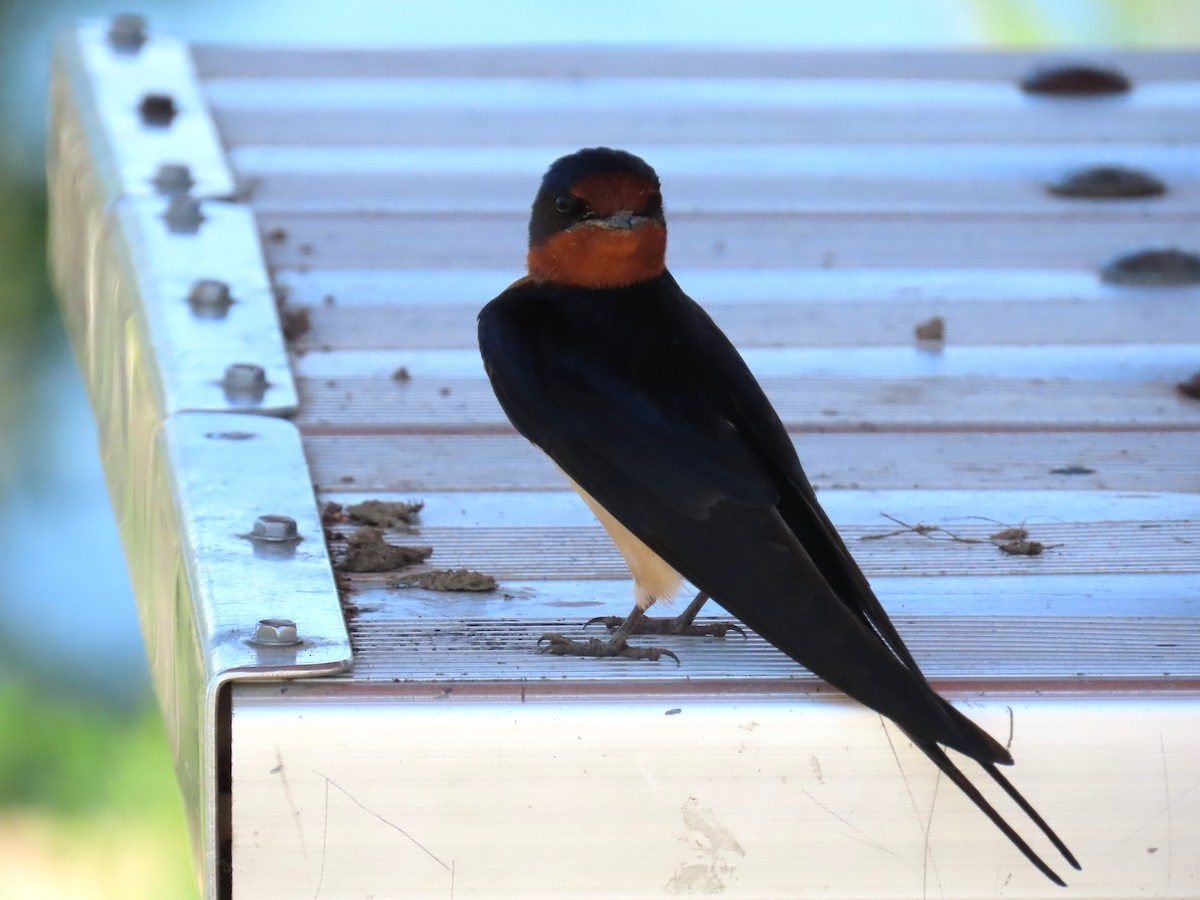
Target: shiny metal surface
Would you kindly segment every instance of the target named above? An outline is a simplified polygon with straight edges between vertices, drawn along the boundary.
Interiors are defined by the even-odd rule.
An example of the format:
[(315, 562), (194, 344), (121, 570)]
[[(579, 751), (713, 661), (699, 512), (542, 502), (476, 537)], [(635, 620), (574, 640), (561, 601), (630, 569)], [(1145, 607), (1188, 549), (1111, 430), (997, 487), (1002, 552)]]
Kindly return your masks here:
[[(874, 347), (746, 347), (740, 352), (759, 381), (765, 384), (774, 379), (821, 378), (834, 379), (876, 375), (908, 380), (932, 377), (963, 379), (974, 377), (994, 378), (1019, 370), (1023, 378), (1083, 381), (1169, 381), (1173, 373), (1185, 370), (1200, 354), (1200, 342), (1189, 341), (1185, 333), (1178, 342), (1144, 345), (1129, 342), (1088, 345), (1004, 346), (947, 346), (932, 353), (915, 344)], [(294, 366), (298, 376), (310, 380), (390, 376), (401, 361), (416, 378), (462, 380), (474, 377), (483, 383), (486, 379), (476, 348), (450, 349), (405, 349), (399, 353), (393, 350), (359, 350), (349, 354), (330, 350), (301, 357)], [(1180, 413), (1185, 415), (1192, 407), (1180, 406)]]
[[(1200, 471), (1191, 455), (1197, 439), (1189, 432), (1119, 431), (1074, 431), (1009, 434), (963, 432), (939, 434), (935, 451), (929, 452), (930, 436), (919, 433), (873, 433), (810, 431), (793, 437), (811, 482), (820, 490), (871, 487), (879, 489), (974, 487), (978, 489), (1005, 489), (1017, 484), (1028, 490), (1096, 489), (1130, 491), (1200, 492)], [(516, 434), (442, 434), (396, 433), (368, 435), (324, 434), (306, 436), (305, 447), (317, 489), (333, 491), (348, 485), (365, 492), (453, 491), (489, 487), (499, 490), (562, 490), (562, 476), (550, 459)]]
[[(466, 594), (395, 586), (396, 574), (346, 574), (355, 672), (283, 694), (238, 689), (234, 701), (242, 794), (235, 796), (235, 891), (345, 897), (398, 890), (420, 896), (658, 896), (719, 890), (730, 896), (1047, 896), (1046, 886), (1013, 865), (984, 821), (955, 814), (947, 831), (924, 827), (961, 803), (897, 740), (893, 757), (874, 716), (826, 701), (828, 689), (758, 639), (667, 640), (682, 665), (625, 666), (539, 656), (535, 639), (547, 630), (579, 636), (588, 617), (627, 612), (630, 587), (620, 558), (554, 469), (510, 431), (474, 357), (474, 313), (521, 272), (529, 196), (549, 159), (589, 142), (625, 144), (658, 166), (667, 199), (671, 270), (732, 336), (774, 399), (832, 515), (930, 676), (1001, 738), (1014, 708), (1018, 781), (1084, 858), (1085, 874), (1068, 878), (1075, 896), (1185, 893), (1180, 844), (1138, 841), (1169, 799), (1179, 811), (1195, 779), (1173, 783), (1176, 755), (1193, 754), (1197, 657), (1195, 445), (1200, 409), (1173, 388), (1200, 347), (1195, 288), (1164, 290), (1102, 283), (1099, 267), (1113, 255), (1148, 242), (1192, 242), (1200, 212), (1193, 122), (1166, 122), (1194, 104), (1195, 55), (1121, 58), (1137, 86), (1128, 101), (1065, 108), (1021, 96), (1016, 81), (1038, 61), (1026, 55), (946, 56), (525, 51), (260, 54), (208, 47), (200, 64), (214, 85), (214, 113), (242, 177), (259, 179), (253, 202), (273, 240), (267, 258), (312, 327), (296, 341), (301, 427), (323, 500), (423, 499), (422, 515), (386, 536), (391, 543), (432, 546), (429, 567), (469, 567), (499, 578), (497, 590)], [(1162, 199), (1078, 204), (1047, 195), (1043, 186), (1077, 164), (1140, 164), (1169, 183)], [(1050, 548), (1036, 558), (1004, 555), (987, 536), (1021, 522)], [(772, 770), (754, 731), (727, 727), (733, 709), (786, 738)], [(947, 324), (940, 354), (914, 347), (913, 325), (938, 314)], [(881, 512), (980, 542), (934, 541), (886, 519)], [(699, 820), (690, 801), (716, 813), (721, 829), (680, 829)], [(846, 763), (839, 778), (812, 772), (812, 758)]]
[[(1090, 144), (996, 144), (965, 143), (869, 145), (850, 143), (838, 147), (798, 144), (783, 154), (771, 146), (665, 143), (640, 148), (670, 180), (671, 210), (696, 207), (715, 196), (731, 201), (748, 190), (755, 201), (772, 200), (775, 208), (811, 209), (807, 197), (780, 191), (769, 199), (767, 189), (772, 180), (811, 177), (823, 179), (889, 179), (898, 191), (914, 181), (978, 180), (980, 188), (1003, 186), (1011, 192), (1016, 183), (1046, 178), (1067, 168), (1093, 162), (1098, 156), (1126, 160), (1164, 175), (1173, 182), (1196, 183), (1188, 146), (1138, 142), (1109, 144), (1100, 150)], [(487, 207), (496, 201), (496, 194), (468, 196), (467, 188), (482, 178), (505, 201), (502, 210), (527, 202), (528, 185), (538, 179), (558, 148), (554, 145), (490, 147), (449, 144), (434, 147), (244, 144), (230, 149), (230, 160), (240, 173), (261, 176), (302, 176), (320, 181), (335, 176), (365, 175), (386, 182), (387, 176), (410, 176), (397, 183), (397, 188), (415, 191), (422, 187), (411, 176), (430, 181), (449, 192), (426, 197), (429, 210), (459, 208), (467, 201)], [(281, 185), (262, 184), (272, 195), (255, 194), (256, 205), (287, 201), (289, 208), (313, 203), (312, 193), (273, 194), (290, 183), (285, 179)], [(385, 195), (371, 198), (378, 204), (391, 198)], [(359, 198), (342, 195), (341, 205)], [(517, 177), (525, 179), (518, 194)]]
[[(209, 896), (216, 897), (222, 862), (221, 841), (227, 837), (227, 824), (221, 817), (227, 784), (228, 708), (222, 691), (231, 681), (302, 678), (339, 673), (351, 666), (351, 653), (299, 438), (293, 426), (270, 417), (207, 413), (183, 413), (167, 417), (153, 445), (150, 484), (143, 483), (138, 466), (128, 469), (122, 482), (109, 487), (132, 492), (147, 514), (134, 505), (123, 512), (122, 529), (154, 682), (164, 712), (197, 848), (199, 868)], [(296, 525), (299, 539), (266, 543), (253, 540), (253, 515), (284, 509)], [(287, 640), (263, 641), (261, 620), (292, 620), (292, 634)]]
[[(1200, 679), (1200, 561), (1193, 549), (1200, 541), (1200, 494), (1134, 494), (1089, 490), (926, 490), (823, 490), (822, 502), (927, 674), (944, 686), (975, 684), (993, 691), (1017, 682), (1070, 691), (1091, 683), (1144, 683)], [(351, 607), (349, 626), (356, 659), (354, 682), (636, 681), (669, 683), (786, 681), (813, 686), (813, 677), (757, 637), (714, 640), (653, 638), (679, 655), (681, 665), (635, 666), (541, 656), (536, 643), (542, 633), (559, 631), (580, 639), (591, 616), (625, 615), (632, 601), (626, 566), (605, 534), (572, 491), (424, 492), (419, 523), (389, 537), (394, 544), (432, 546), (432, 568), (475, 568), (498, 579), (496, 590), (473, 593), (444, 593), (395, 585), (397, 575), (346, 575)], [(1048, 548), (1036, 557), (1006, 555), (989, 536), (1020, 524)], [(342, 490), (324, 494), (348, 505), (365, 497)], [(710, 605), (707, 615), (726, 619), (718, 606)], [(334, 558), (340, 558), (344, 543), (332, 542)], [(382, 500), (400, 500), (400, 495), (370, 494)], [(916, 525), (941, 529), (918, 535)], [(334, 527), (343, 536), (353, 525)]]
[[(520, 111), (532, 108), (587, 117), (605, 109), (628, 110), (634, 119), (667, 106), (674, 109), (756, 110), (832, 109), (848, 115), (863, 109), (939, 112), (984, 109), (991, 111), (1053, 110), (1050, 104), (1030, 104), (1012, 84), (876, 78), (866, 79), (663, 78), (652, 80), (612, 76), (598, 79), (489, 78), (485, 79), (438, 78), (400, 79), (340, 77), (335, 79), (254, 77), (213, 79), (208, 88), (208, 100), (216, 107), (228, 110), (264, 108), (270, 111), (357, 109), (379, 112), (467, 108)], [(1151, 108), (1195, 108), (1196, 100), (1191, 80), (1153, 82), (1139, 87), (1136, 105)], [(1112, 107), (1090, 106), (1085, 114), (1098, 116)]]
[[(74, 98), (78, 112), (87, 119), (85, 126), (94, 156), (94, 165), (108, 198), (154, 193), (154, 177), (163, 162), (187, 163), (195, 183), (194, 193), (203, 196), (227, 196), (235, 193), (237, 186), (214, 128), (185, 42), (151, 30), (136, 54), (120, 52), (109, 43), (106, 24), (96, 23), (68, 32), (55, 45), (55, 77), (64, 82), (63, 90)], [(137, 111), (147, 93), (170, 97), (178, 113), (167, 128), (146, 128)]]
[(1200, 874), (1200, 754), (1200, 703), (1194, 694), (1150, 700), (1092, 691), (1086, 698), (990, 693), (983, 698), (958, 693), (957, 704), (1003, 741), (1009, 740), (1018, 763), (1009, 774), (1077, 851), (1085, 871), (1068, 874), (1069, 892), (1044, 882), (897, 731), (872, 713), (842, 700), (781, 688), (719, 694), (682, 683), (661, 689), (566, 686), (558, 690), (508, 683), (486, 691), (447, 681), (423, 691), (336, 695), (329, 685), (239, 686), (234, 689), (234, 884), (246, 897), (633, 898), (714, 895), (730, 898), (833, 897), (1191, 897)]
[[(1036, 66), (1047, 63), (1046, 49), (1010, 46), (1002, 52), (983, 52), (978, 48), (936, 48), (873, 50), (830, 48), (814, 52), (799, 52), (794, 48), (727, 49), (704, 46), (663, 46), (647, 51), (634, 45), (576, 44), (542, 46), (498, 45), (448, 52), (446, 47), (409, 47), (398, 53), (395, 48), (266, 47), (229, 44), (199, 44), (193, 51), (202, 79), (259, 77), (282, 78), (401, 78), (405, 77), (514, 78), (607, 78), (616, 75), (648, 79), (700, 77), (706, 78), (891, 79), (998, 82), (1013, 85)], [(1087, 54), (1089, 62), (1121, 69), (1137, 84), (1195, 79), (1200, 72), (1194, 48), (1091, 48)]]
[[(247, 206), (226, 200), (199, 200), (202, 221), (175, 231), (166, 217), (170, 204), (182, 198), (160, 196), (153, 181), (162, 163), (186, 163), (195, 182), (192, 198), (233, 195), (234, 185), (182, 43), (153, 34), (135, 57), (117, 53), (109, 46), (99, 25), (65, 35), (56, 45), (52, 87), (52, 135), (49, 162), (52, 216), (51, 262), (67, 324), (95, 399), (121, 373), (104, 371), (123, 337), (113, 331), (133, 328), (146, 366), (139, 376), (152, 380), (151, 390), (165, 415), (183, 409), (243, 409), (274, 414), (294, 412), (297, 402), (254, 218)], [(140, 126), (135, 109), (143, 91), (153, 86), (171, 90), (182, 110), (166, 129)], [(188, 301), (196, 281), (219, 280), (229, 285), (232, 302), (223, 318), (200, 316)], [(228, 364), (248, 361), (265, 367), (269, 386), (260, 394), (228, 393), (221, 382)]]
[[(164, 201), (158, 198), (130, 198), (117, 205), (114, 227), (123, 238), (121, 251), (138, 283), (138, 319), (143, 319), (161, 378), (165, 410), (242, 410), (278, 415), (290, 414), (298, 404), (265, 265), (259, 251), (258, 234), (253, 215), (242, 205), (219, 201), (201, 202), (200, 210), (205, 219), (193, 233), (175, 233), (164, 223)], [(199, 317), (189, 299), (195, 282), (201, 279), (217, 279), (229, 285), (232, 302), (223, 318)], [(261, 366), (265, 379), (261, 390), (231, 391), (225, 381), (226, 369), (239, 363)]]
[[(211, 678), (254, 677), (340, 671), (349, 664), (349, 649), (317, 506), (307, 479), (307, 468), (298, 434), (292, 425), (269, 417), (190, 412), (168, 418), (163, 426), (162, 446), (171, 475), (188, 573), (195, 585), (197, 626)], [(273, 655), (253, 642), (260, 621), (266, 619), (292, 620), (301, 640), (282, 655)], [(295, 536), (264, 541), (254, 533), (255, 517), (293, 520)]]

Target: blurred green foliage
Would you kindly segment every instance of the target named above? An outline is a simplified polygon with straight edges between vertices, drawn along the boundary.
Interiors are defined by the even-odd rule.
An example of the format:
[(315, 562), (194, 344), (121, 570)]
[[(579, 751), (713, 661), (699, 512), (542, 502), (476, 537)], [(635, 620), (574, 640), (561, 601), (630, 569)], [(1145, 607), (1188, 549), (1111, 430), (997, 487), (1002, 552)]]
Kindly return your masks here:
[(11, 350), (18, 351), (22, 343), (36, 333), (53, 314), (53, 298), (48, 279), (45, 244), (47, 215), (44, 185), (10, 181), (0, 176), (0, 339)]
[(148, 696), (136, 711), (122, 712), (79, 696), (51, 695), (44, 684), (14, 676), (0, 682), (0, 898), (119, 898), (132, 900), (195, 900), (197, 893), (182, 806), (161, 720)]
[(148, 810), (179, 810), (179, 799), (161, 722), (153, 705), (145, 702), (137, 712), (116, 713), (111, 708), (81, 698), (48, 696), (44, 686), (30, 681), (15, 679), (0, 684), (0, 806), (37, 806), (60, 812), (81, 813), (103, 810), (119, 814), (141, 814)]
[(9, 437), (21, 405), (29, 400), (29, 362), (54, 316), (53, 296), (48, 277), (45, 242), (47, 222), (47, 207), (43, 185), (6, 179), (0, 164), (0, 499), (3, 495), (3, 482), (11, 470), (13, 447)]

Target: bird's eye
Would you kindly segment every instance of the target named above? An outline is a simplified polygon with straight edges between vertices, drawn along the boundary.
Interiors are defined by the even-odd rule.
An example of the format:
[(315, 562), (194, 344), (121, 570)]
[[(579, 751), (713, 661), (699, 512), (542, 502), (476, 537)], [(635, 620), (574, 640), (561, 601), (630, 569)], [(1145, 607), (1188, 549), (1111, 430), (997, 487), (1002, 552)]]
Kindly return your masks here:
[(654, 215), (662, 212), (663, 202), (661, 192), (655, 191), (648, 195), (644, 204), (644, 210), (647, 214)]
[(554, 208), (556, 212), (562, 215), (566, 215), (572, 212), (576, 209), (576, 199), (568, 195), (557, 195), (554, 200)]

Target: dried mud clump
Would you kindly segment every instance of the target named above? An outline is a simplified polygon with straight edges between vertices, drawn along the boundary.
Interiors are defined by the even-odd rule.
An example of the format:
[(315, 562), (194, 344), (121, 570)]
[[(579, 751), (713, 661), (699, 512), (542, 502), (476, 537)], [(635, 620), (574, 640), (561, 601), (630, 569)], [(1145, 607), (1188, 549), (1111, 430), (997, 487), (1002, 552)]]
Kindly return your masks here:
[(1033, 556), (1040, 555), (1047, 547), (1040, 542), (1021, 539), (998, 544), (998, 548), (1003, 552), (1010, 555)]
[(934, 316), (929, 319), (919, 323), (914, 328), (915, 336), (918, 341), (943, 342), (945, 338), (945, 320), (940, 316)]
[(371, 499), (346, 507), (345, 512), (353, 521), (385, 529), (402, 529), (411, 524), (424, 506), (423, 501), (385, 501)]
[(396, 546), (389, 544), (384, 540), (382, 530), (369, 526), (362, 526), (349, 537), (345, 555), (339, 567), (343, 572), (389, 572), (423, 562), (432, 555), (433, 548), (426, 546)]
[(1028, 531), (1022, 527), (1009, 527), (990, 535), (990, 539), (994, 541), (999, 541), (1008, 542), (1024, 540), (1028, 537)]
[(349, 521), (349, 517), (346, 514), (342, 505), (334, 501), (327, 501), (321, 508), (322, 523), (328, 526), (338, 524), (343, 524)]
[(489, 591), (497, 588), (497, 582), (492, 576), (463, 568), (453, 569), (431, 570), (408, 574), (390, 585), (396, 587), (419, 587), (436, 591)]
[(1029, 540), (1028, 530), (1022, 527), (1008, 527), (989, 536), (1000, 551), (1009, 555), (1024, 556), (1040, 556), (1044, 550), (1058, 548), (1062, 544), (1047, 545), (1035, 540)]
[(305, 336), (311, 329), (310, 309), (304, 306), (298, 307), (283, 306), (279, 308), (280, 324), (286, 342), (294, 342)]

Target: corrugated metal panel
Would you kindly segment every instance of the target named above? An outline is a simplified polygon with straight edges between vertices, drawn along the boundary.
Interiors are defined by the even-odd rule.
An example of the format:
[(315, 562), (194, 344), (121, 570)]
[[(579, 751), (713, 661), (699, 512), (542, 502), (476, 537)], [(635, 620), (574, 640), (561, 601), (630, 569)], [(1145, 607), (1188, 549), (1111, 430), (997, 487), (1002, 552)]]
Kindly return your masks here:
[[(1195, 460), (1196, 436), (1191, 432), (1126, 432), (941, 433), (934, 442), (927, 434), (908, 432), (864, 433), (806, 433), (794, 439), (810, 479), (818, 489), (872, 487), (876, 489), (916, 488), (939, 489), (970, 486), (980, 489), (1003, 489), (1015, 485), (1038, 490), (1093, 488), (1103, 490), (1200, 492), (1200, 471)], [(562, 489), (562, 473), (539, 451), (517, 435), (395, 433), (372, 435), (310, 433), (305, 442), (315, 481), (321, 489), (392, 492), (498, 489), (507, 490)]]
[[(538, 655), (535, 640), (545, 631), (580, 633), (587, 617), (626, 611), (630, 591), (621, 559), (553, 467), (511, 432), (486, 383), (474, 349), (474, 313), (521, 271), (528, 204), (543, 166), (560, 153), (593, 142), (627, 145), (658, 166), (666, 191), (673, 271), (743, 348), (802, 451), (826, 504), (930, 674), (954, 696), (1015, 697), (1024, 691), (1080, 693), (1088, 716), (1117, 715), (1102, 697), (1177, 691), (1196, 677), (1197, 476), (1194, 462), (1200, 407), (1175, 389), (1200, 360), (1200, 289), (1108, 285), (1100, 269), (1115, 256), (1150, 245), (1197, 249), (1196, 139), (1185, 119), (1196, 107), (1194, 54), (1101, 57), (1147, 75), (1129, 97), (1072, 103), (1022, 97), (1012, 80), (1036, 62), (1030, 55), (756, 55), (620, 51), (571, 59), (556, 50), (261, 57), (209, 47), (199, 53), (209, 99), (259, 218), (274, 276), (309, 327), (292, 342), (307, 452), (323, 497), (341, 502), (419, 497), (426, 508), (392, 543), (433, 546), (430, 566), (476, 568), (500, 579), (498, 591), (456, 595), (394, 585), (395, 575), (345, 575), (356, 666), (344, 689), (405, 714), (404, 692), (430, 683), (468, 719), (482, 697), (551, 688), (578, 703), (561, 721), (584, 724), (614, 705), (707, 690), (756, 699), (819, 685), (759, 639), (660, 640), (680, 655), (682, 665), (607, 665)], [(1103, 162), (1147, 169), (1169, 184), (1162, 198), (1080, 202), (1052, 195), (1045, 188), (1071, 170)], [(779, 858), (761, 858), (724, 890), (737, 897), (787, 894)], [(1024, 523), (1049, 549), (1037, 558), (1007, 556), (987, 540), (999, 527)], [(1038, 897), (1042, 884), (1005, 874), (949, 889), (957, 897), (1003, 891)], [(1089, 861), (1076, 892), (1131, 891), (1142, 875), (1121, 880)], [(830, 892), (877, 895), (870, 867), (826, 877)], [(1007, 852), (964, 822), (958, 836), (979, 859)], [(945, 343), (917, 345), (913, 327), (935, 314), (945, 320)], [(494, 864), (484, 882), (454, 881), (456, 892), (504, 892), (505, 876)], [(667, 896), (680, 883), (636, 879), (628, 895)], [(928, 877), (886, 882), (897, 897), (929, 892)], [(612, 726), (635, 748), (643, 732), (616, 713)], [(932, 536), (908, 532), (884, 516), (948, 529)], [(573, 841), (622, 842), (587, 825)], [(574, 893), (603, 896), (606, 888), (572, 880)], [(337, 560), (350, 524), (330, 529)], [(688, 768), (666, 797), (702, 779)], [(247, 699), (247, 724), (256, 721), (263, 697)], [(358, 777), (353, 762), (328, 777)], [(754, 877), (778, 887), (756, 895)], [(512, 719), (534, 728), (521, 706)]]
[[(1119, 733), (1128, 710), (1101, 700), (1123, 690), (1191, 707), (1199, 663), (1196, 438), (1200, 405), (1176, 391), (1200, 363), (1200, 289), (1115, 286), (1099, 278), (1109, 259), (1145, 246), (1196, 247), (1195, 56), (1122, 56), (1131, 71), (1156, 71), (1131, 96), (1076, 104), (1027, 99), (1012, 80), (1033, 58), (1014, 56), (737, 55), (633, 52), (566, 61), (560, 53), (310, 54), (303, 60), (214, 49), (199, 53), (205, 86), (289, 307), (307, 312), (291, 347), (313, 477), (327, 500), (421, 498), (426, 503), (410, 527), (387, 535), (392, 544), (432, 546), (431, 567), (465, 566), (499, 578), (499, 589), (474, 595), (395, 586), (396, 576), (342, 574), (356, 665), (329, 693), (405, 722), (422, 690), (450, 706), (404, 728), (408, 737), (379, 740), (385, 759), (365, 767), (352, 761), (358, 731), (310, 691), (290, 692), (296, 713), (348, 734), (321, 738), (303, 725), (281, 744), (274, 767), (308, 755), (301, 733), (328, 747), (308, 789), (329, 813), (365, 806), (416, 821), (385, 797), (377, 805), (347, 787), (362, 771), (419, 803), (453, 807), (446, 779), (466, 778), (461, 764), (416, 782), (414, 757), (461, 752), (434, 741), (418, 750), (412, 728), (433, 728), (446, 714), (467, 720), (489, 704), (543, 690), (557, 722), (593, 721), (608, 709), (612, 731), (637, 748), (637, 705), (654, 696), (688, 709), (688, 698), (710, 691), (757, 705), (755, 717), (776, 724), (778, 691), (807, 696), (823, 687), (756, 637), (657, 641), (679, 653), (681, 666), (552, 659), (537, 652), (544, 631), (580, 636), (592, 615), (623, 613), (630, 602), (623, 562), (541, 455), (510, 433), (475, 356), (474, 316), (483, 303), (521, 273), (527, 209), (542, 168), (560, 153), (590, 142), (626, 144), (660, 167), (671, 229), (669, 263), (743, 349), (796, 439), (824, 500), (920, 659), (949, 695), (1039, 708), (1031, 693), (1081, 696), (1076, 732), (1106, 721)], [(1123, 849), (1088, 833), (1056, 762), (1050, 815), (1088, 851), (1085, 873), (1072, 879), (1076, 893), (1120, 893), (1144, 884), (1145, 847), (1116, 867), (1126, 878), (1093, 859), (1122, 858)], [(1045, 191), (1070, 170), (1109, 161), (1149, 170), (1169, 185), (1164, 198), (1078, 202)], [(432, 853), (449, 867), (455, 895), (503, 893), (527, 866), (516, 853), (481, 864), (499, 846), (495, 828), (460, 855)], [(1041, 894), (1044, 887), (1002, 863), (995, 836), (956, 821), (956, 851), (1005, 873), (972, 881), (969, 875), (948, 894)], [(721, 880), (730, 896), (779, 895), (795, 884), (791, 853), (738, 860), (739, 880)], [(755, 779), (720, 754), (659, 784), (673, 803)], [(251, 794), (234, 794), (246, 828), (269, 827), (253, 791), (273, 790), (249, 744), (238, 760)], [(683, 882), (655, 876), (654, 854), (632, 853), (625, 895), (671, 895)], [(872, 864), (820, 877), (809, 893), (877, 895)], [(988, 535), (1021, 522), (1049, 548), (1036, 558), (1001, 553)], [(270, 890), (253, 843), (235, 833), (235, 881)], [(893, 895), (929, 893), (929, 871), (906, 882), (893, 858), (881, 860)], [(585, 823), (575, 835), (539, 836), (542, 846), (576, 841), (614, 848), (623, 840)], [(371, 887), (391, 867), (380, 859), (333, 882)], [(941, 344), (917, 344), (913, 326), (942, 316), (947, 336)], [(508, 787), (479, 788), (515, 816), (527, 794)], [(1021, 750), (1022, 785), (1042, 740), (1054, 741), (1043, 722)], [(239, 694), (248, 734), (270, 695)], [(531, 758), (527, 744), (498, 739), (497, 758)], [(570, 882), (577, 895), (612, 895), (612, 882)], [(886, 516), (948, 530), (926, 536), (907, 532)], [(755, 799), (755, 836), (779, 809)], [(352, 522), (328, 530), (336, 561)], [(522, 706), (510, 712), (527, 740), (536, 728)], [(1109, 743), (1112, 758), (1137, 754), (1130, 742)], [(416, 858), (398, 871), (423, 885)], [(472, 859), (486, 867), (478, 881), (464, 875)], [(569, 754), (548, 732), (547, 755)], [(449, 870), (431, 865), (426, 891)], [(672, 746), (673, 758), (695, 758), (690, 746)], [(853, 764), (861, 779), (875, 779), (868, 763)]]
[[(1179, 396), (1172, 381), (1076, 380), (1065, 377), (1006, 377), (999, 375), (950, 378), (824, 377), (766, 378), (762, 382), (788, 428), (795, 430), (960, 430), (989, 431), (1146, 429), (1194, 429), (1193, 403)], [(296, 421), (308, 432), (384, 434), (426, 430), (509, 431), (508, 424), (482, 375), (475, 379), (440, 377), (398, 386), (389, 376), (298, 378), (302, 409)], [(404, 422), (396, 421), (397, 411), (404, 411)]]
[[(1094, 491), (860, 490), (822, 492), (821, 502), (869, 576), (921, 571), (954, 574), (994, 574), (1030, 572), (1200, 571), (1200, 556), (1193, 545), (1200, 540), (1200, 494), (1136, 494)], [(418, 524), (388, 535), (397, 544), (433, 545), (438, 565), (462, 566), (483, 553), (488, 562), (512, 570), (531, 565), (555, 566), (550, 560), (567, 560), (583, 569), (581, 577), (605, 559), (620, 567), (620, 558), (591, 513), (572, 492), (426, 492)], [(1058, 547), (1032, 559), (997, 552), (988, 536), (1003, 529), (1024, 526), (1034, 538)], [(941, 530), (927, 534), (907, 533), (895, 520), (939, 526)], [(368, 497), (348, 492), (340, 498), (354, 504)], [(374, 494), (385, 501), (403, 500), (405, 495)], [(343, 535), (354, 525), (337, 525), (330, 532)], [(569, 536), (578, 535), (578, 546)]]
[(572, 79), (592, 77), (745, 79), (749, 78), (953, 80), (959, 82), (996, 81), (1011, 85), (1030, 72), (1049, 63), (1085, 61), (1123, 71), (1137, 84), (1160, 81), (1192, 81), (1200, 76), (1200, 61), (1193, 50), (1139, 50), (1110, 48), (1063, 52), (1012, 49), (984, 52), (973, 49), (847, 51), (837, 50), (798, 52), (792, 49), (740, 51), (708, 48), (660, 47), (649, 48), (585, 45), (573, 46), (352, 49), (306, 48), (201, 44), (192, 48), (196, 66), (203, 81), (225, 78), (413, 78), (456, 77), (470, 79), (501, 77)]
[[(1074, 209), (1049, 215), (991, 217), (984, 214), (940, 215), (887, 215), (878, 213), (790, 215), (784, 213), (672, 214), (669, 263), (678, 268), (811, 268), (820, 269), (980, 267), (984, 268), (1095, 269), (1119, 253), (1150, 244), (1190, 244), (1200, 221), (1200, 210), (1159, 218), (1098, 216), (1090, 210)], [(286, 233), (288, 240), (274, 241), (268, 246), (268, 262), (279, 267), (341, 269), (437, 268), (441, 269), (519, 267), (524, 259), (528, 210), (518, 208), (507, 214), (469, 211), (453, 214), (383, 214), (350, 210), (334, 213), (264, 211), (259, 220), (266, 233)]]

